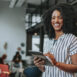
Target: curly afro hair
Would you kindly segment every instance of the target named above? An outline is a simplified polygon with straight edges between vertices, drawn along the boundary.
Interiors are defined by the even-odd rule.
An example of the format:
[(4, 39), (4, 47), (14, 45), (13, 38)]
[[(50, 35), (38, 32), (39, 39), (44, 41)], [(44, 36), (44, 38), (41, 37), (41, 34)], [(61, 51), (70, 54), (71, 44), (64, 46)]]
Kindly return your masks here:
[(75, 12), (73, 7), (71, 7), (73, 6), (69, 4), (65, 4), (61, 3), (63, 4), (59, 4), (52, 7), (47, 10), (42, 17), (42, 18), (44, 25), (45, 32), (47, 33), (49, 38), (51, 39), (55, 37), (55, 32), (53, 28), (51, 23), (52, 15), (53, 11), (56, 10), (60, 11), (61, 14), (63, 18), (63, 26), (62, 27), (63, 33), (67, 34), (65, 33), (71, 33), (75, 35), (77, 35), (77, 27), (75, 21), (76, 23), (75, 18)]

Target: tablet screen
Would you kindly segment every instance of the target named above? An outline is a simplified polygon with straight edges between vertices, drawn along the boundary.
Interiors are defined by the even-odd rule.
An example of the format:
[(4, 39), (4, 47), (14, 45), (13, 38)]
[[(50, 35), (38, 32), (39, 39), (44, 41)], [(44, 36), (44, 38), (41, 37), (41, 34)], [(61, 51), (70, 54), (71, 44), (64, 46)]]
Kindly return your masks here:
[(30, 54), (35, 57), (35, 56), (45, 60), (45, 65), (53, 65), (51, 61), (48, 56), (44, 56), (42, 52), (40, 52), (30, 51)]

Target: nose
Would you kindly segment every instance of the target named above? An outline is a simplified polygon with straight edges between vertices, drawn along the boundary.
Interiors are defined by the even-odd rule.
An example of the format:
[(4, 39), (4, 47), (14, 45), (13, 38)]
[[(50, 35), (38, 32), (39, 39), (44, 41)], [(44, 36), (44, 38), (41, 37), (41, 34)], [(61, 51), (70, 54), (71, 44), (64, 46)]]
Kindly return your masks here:
[(56, 16), (55, 21), (56, 22), (60, 21), (59, 20)]

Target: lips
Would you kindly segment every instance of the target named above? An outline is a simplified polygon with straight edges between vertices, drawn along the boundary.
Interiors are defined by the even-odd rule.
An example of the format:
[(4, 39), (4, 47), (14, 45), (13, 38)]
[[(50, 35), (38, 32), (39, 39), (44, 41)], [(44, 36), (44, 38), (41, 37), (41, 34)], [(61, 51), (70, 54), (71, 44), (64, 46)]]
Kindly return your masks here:
[(54, 24), (55, 27), (59, 27), (61, 25), (59, 24)]

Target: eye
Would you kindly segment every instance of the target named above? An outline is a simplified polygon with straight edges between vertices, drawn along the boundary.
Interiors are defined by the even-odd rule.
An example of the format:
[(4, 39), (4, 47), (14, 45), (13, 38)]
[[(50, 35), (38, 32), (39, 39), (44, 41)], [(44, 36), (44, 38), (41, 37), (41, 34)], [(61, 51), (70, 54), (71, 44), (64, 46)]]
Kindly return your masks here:
[(52, 19), (55, 19), (55, 17), (52, 17)]
[(63, 17), (61, 16), (59, 16), (59, 19), (63, 19)]

